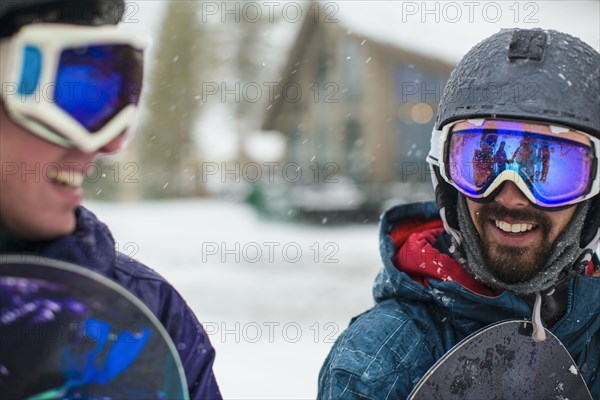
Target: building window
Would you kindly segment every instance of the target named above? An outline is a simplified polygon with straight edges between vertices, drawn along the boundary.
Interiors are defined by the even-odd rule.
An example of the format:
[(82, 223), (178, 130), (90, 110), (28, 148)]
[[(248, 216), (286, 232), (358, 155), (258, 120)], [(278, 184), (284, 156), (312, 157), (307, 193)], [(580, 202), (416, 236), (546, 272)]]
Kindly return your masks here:
[(324, 83), (327, 78), (327, 70), (328, 72), (327, 58), (325, 50), (321, 45), (317, 59), (315, 75), (315, 81), (320, 83)]
[(353, 178), (356, 182), (360, 182), (365, 179), (366, 167), (364, 153), (364, 139), (362, 135), (362, 129), (360, 123), (353, 119), (351, 119), (346, 122), (345, 130), (346, 158), (345, 162), (348, 175)]
[(347, 39), (342, 47), (342, 63), (343, 83), (344, 87), (340, 90), (344, 93), (344, 97), (347, 102), (351, 104), (357, 103), (360, 99), (361, 95), (361, 85), (362, 75), (360, 55), (361, 55), (360, 47), (356, 40)]

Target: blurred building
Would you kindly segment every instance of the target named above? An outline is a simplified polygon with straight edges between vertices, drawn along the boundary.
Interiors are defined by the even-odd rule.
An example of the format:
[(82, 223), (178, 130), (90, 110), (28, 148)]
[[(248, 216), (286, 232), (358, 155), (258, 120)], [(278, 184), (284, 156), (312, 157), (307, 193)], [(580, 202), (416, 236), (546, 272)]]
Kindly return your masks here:
[(317, 10), (314, 3), (305, 17), (279, 82), (274, 86), (274, 94), (263, 121), (262, 130), (282, 132), (287, 139), (287, 151), (279, 166), (282, 170), (278, 176), (282, 185), (263, 184), (256, 188), (256, 199), (263, 200), (266, 211), (276, 214), (315, 216), (319, 218), (346, 217), (361, 221), (374, 219), (389, 203), (399, 203), (433, 198), (429, 173), (425, 160), (438, 104), (445, 82), (454, 66), (445, 61), (407, 50), (399, 44), (379, 41), (362, 33), (360, 28), (347, 25), (341, 16), (330, 18), (322, 2)]

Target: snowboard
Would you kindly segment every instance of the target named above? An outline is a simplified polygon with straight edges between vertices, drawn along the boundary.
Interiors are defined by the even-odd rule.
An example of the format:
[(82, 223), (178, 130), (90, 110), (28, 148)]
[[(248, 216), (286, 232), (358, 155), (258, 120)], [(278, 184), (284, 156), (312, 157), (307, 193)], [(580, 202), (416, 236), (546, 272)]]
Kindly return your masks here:
[(0, 255), (0, 399), (23, 399), (32, 400), (55, 399), (188, 399), (185, 375), (176, 349), (165, 329), (148, 308), (136, 297), (118, 284), (99, 274), (78, 266), (59, 261), (32, 256), (14, 256)]
[(546, 341), (536, 342), (532, 339), (533, 323), (526, 321), (505, 321), (487, 327), (469, 336), (455, 346), (432, 366), (409, 395), (408, 400), (459, 400), (501, 400), (524, 399), (535, 400), (592, 400), (591, 395), (571, 356), (557, 337), (546, 329)]

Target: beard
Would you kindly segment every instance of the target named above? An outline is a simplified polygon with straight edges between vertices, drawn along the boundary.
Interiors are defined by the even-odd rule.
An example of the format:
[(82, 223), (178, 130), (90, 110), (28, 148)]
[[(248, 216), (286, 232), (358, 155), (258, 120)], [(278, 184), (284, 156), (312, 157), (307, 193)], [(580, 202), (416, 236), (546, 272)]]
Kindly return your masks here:
[[(544, 269), (553, 245), (550, 235), (552, 224), (542, 211), (531, 208), (520, 210), (509, 210), (493, 202), (481, 208), (477, 216), (477, 222), (481, 228), (480, 241), (483, 260), (490, 273), (503, 282), (511, 284), (528, 281)], [(507, 217), (537, 225), (534, 229), (539, 230), (541, 240), (529, 246), (514, 246), (497, 244), (490, 234), (490, 230), (496, 228), (490, 227), (489, 220), (503, 220)]]

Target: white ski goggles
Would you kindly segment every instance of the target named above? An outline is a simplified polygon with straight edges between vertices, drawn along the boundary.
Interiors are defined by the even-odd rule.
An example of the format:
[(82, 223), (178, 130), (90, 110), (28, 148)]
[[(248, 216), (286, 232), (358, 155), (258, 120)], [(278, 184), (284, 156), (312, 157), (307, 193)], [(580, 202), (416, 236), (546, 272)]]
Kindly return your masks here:
[(512, 181), (533, 205), (548, 208), (565, 207), (588, 199), (600, 193), (600, 164), (597, 159), (600, 152), (600, 140), (588, 134), (565, 127), (526, 121), (473, 119), (456, 121), (444, 126), (442, 130), (433, 130), (430, 152), (426, 161), (438, 166), (442, 178), (466, 196), (475, 200), (485, 201), (492, 198), (495, 191), (506, 181)]
[(145, 37), (122, 31), (113, 26), (94, 27), (56, 24), (34, 24), (23, 27), (17, 34), (0, 42), (0, 62), (1, 94), (7, 111), (14, 121), (40, 137), (58, 145), (69, 148), (75, 147), (87, 153), (94, 152), (128, 130), (134, 121), (141, 92), (143, 75), (143, 52), (149, 42)]

